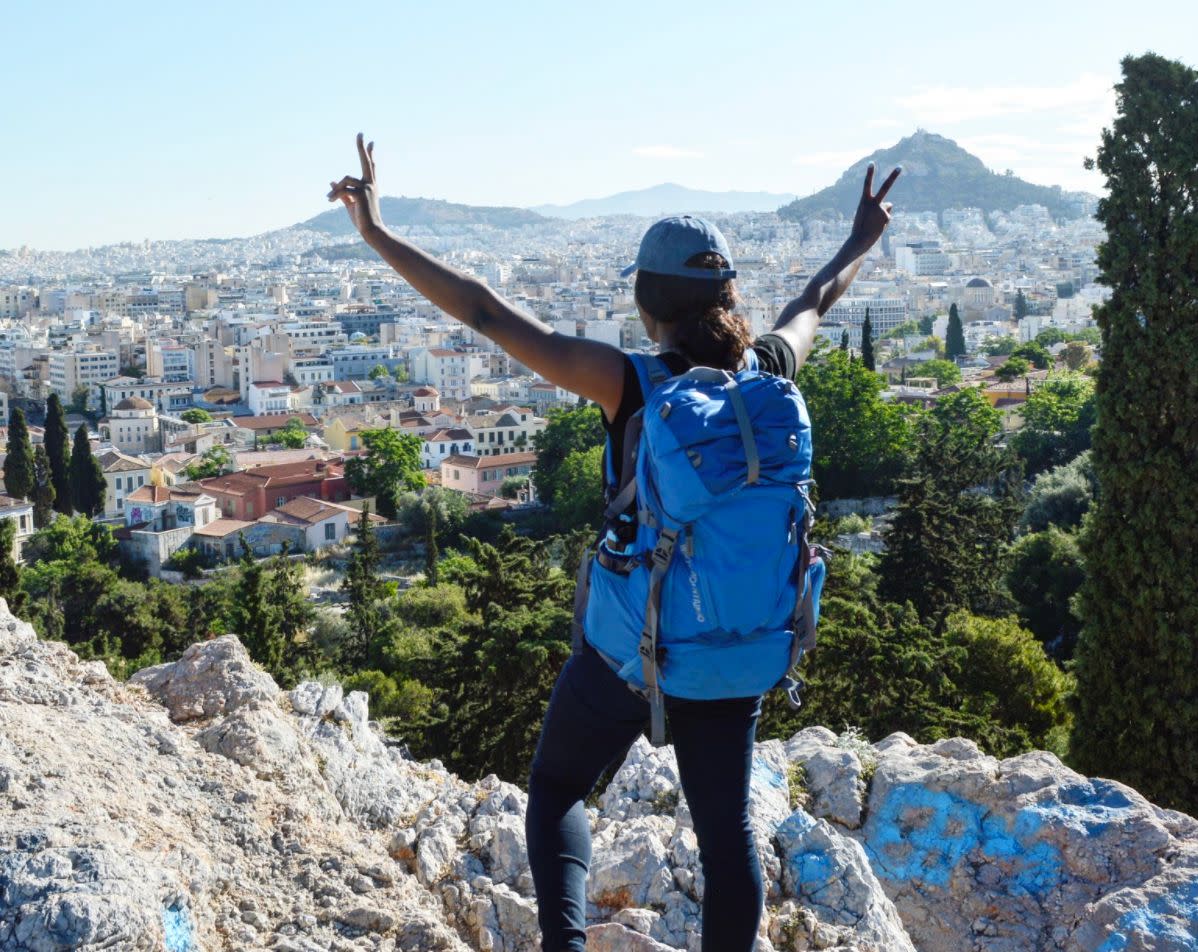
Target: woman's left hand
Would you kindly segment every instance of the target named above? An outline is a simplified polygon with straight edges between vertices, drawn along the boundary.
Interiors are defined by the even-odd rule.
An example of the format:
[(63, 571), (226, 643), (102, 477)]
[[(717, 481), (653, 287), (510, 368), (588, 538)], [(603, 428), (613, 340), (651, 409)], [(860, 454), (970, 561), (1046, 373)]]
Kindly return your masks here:
[(354, 225), (364, 238), (369, 238), (370, 233), (382, 230), (383, 224), (377, 189), (373, 156), (373, 142), (366, 144), (362, 133), (358, 133), (356, 141), (362, 171), (361, 178), (346, 175), (340, 182), (330, 182), (331, 189), (328, 195), (329, 201), (341, 200), (345, 204)]
[(871, 161), (866, 172), (862, 196), (854, 218), (850, 241), (863, 253), (873, 246), (882, 235), (891, 218), (892, 204), (883, 200), (902, 171), (901, 166), (895, 168), (887, 177), (875, 195), (872, 191), (875, 167)]

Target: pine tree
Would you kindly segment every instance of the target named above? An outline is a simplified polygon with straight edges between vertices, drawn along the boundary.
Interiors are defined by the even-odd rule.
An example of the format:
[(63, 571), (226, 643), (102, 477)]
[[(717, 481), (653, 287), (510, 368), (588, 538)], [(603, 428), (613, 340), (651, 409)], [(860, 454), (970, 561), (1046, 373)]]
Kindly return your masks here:
[(885, 599), (901, 604), (910, 600), (924, 620), (933, 624), (957, 608), (983, 613), (996, 607), (1003, 559), (1021, 508), (1018, 492), (1020, 472), (1017, 456), (993, 443), (1001, 428), (1000, 414), (972, 387), (940, 400), (920, 422), (915, 454), (905, 477), (900, 481), (899, 498), (881, 564), (881, 593)]
[(251, 657), (273, 675), (281, 671), (286, 646), (280, 610), (274, 598), (270, 578), (267, 574), (265, 564), (256, 559), (243, 534), (240, 538), (242, 554), (239, 560), (239, 573), (232, 600), (232, 621), (234, 633), (238, 635)]
[(49, 460), (55, 496), (54, 506), (57, 511), (68, 516), (73, 514), (72, 494), (70, 476), (70, 435), (65, 420), (64, 410), (57, 394), (52, 393), (47, 399), (44, 443)]
[(351, 630), (349, 641), (344, 647), (343, 663), (352, 668), (362, 668), (367, 662), (371, 647), (383, 630), (384, 618), (380, 605), (385, 592), (376, 572), (381, 560), (377, 537), (369, 520), (369, 505), (364, 505), (358, 523), (348, 567), (341, 586), (350, 603), (346, 614)]
[(70, 480), (74, 509), (81, 514), (93, 517), (102, 513), (105, 507), (107, 484), (102, 468), (92, 452), (86, 424), (81, 424), (75, 434), (70, 467)]
[(840, 344), (840, 350), (843, 352), (848, 352), (849, 348), (849, 333), (846, 328), (842, 333)]
[(875, 357), (873, 343), (873, 330), (868, 306), (865, 313), (862, 329), (861, 359), (866, 369), (872, 372), (876, 370)]
[(1124, 781), (1163, 806), (1198, 812), (1198, 587), (1194, 583), (1194, 541), (1198, 536), (1198, 484), (1194, 464), (1198, 430), (1198, 213), (1194, 201), (1198, 163), (1198, 73), (1180, 63), (1148, 54), (1123, 59), (1123, 80), (1116, 86), (1119, 114), (1103, 134), (1096, 165), (1107, 177), (1109, 195), (1098, 203), (1098, 216), (1108, 235), (1097, 256), (1101, 282), (1113, 290), (1110, 300), (1095, 310), (1102, 338), (1092, 459), (1101, 490), (1083, 536), (1082, 552), (1088, 571), (1081, 598), (1083, 625), (1077, 649), (1077, 709), (1072, 755), (1078, 769)]
[(18, 499), (27, 499), (32, 493), (34, 486), (33, 451), (23, 410), (15, 407), (10, 413), (6, 456), (4, 464), (4, 476), (5, 490), (8, 495)]
[(32, 496), (34, 507), (33, 519), (35, 528), (40, 529), (48, 525), (53, 519), (55, 492), (48, 455), (43, 444), (35, 447), (34, 462), (34, 486)]
[(963, 327), (956, 303), (950, 305), (949, 316), (946, 334), (945, 351), (946, 359), (953, 360), (966, 355), (966, 346), (963, 331)]

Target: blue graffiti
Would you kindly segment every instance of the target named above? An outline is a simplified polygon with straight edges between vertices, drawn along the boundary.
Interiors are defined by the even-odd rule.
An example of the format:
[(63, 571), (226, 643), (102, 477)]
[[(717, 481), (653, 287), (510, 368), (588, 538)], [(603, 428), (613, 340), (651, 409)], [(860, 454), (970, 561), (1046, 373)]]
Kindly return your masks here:
[(971, 854), (1003, 864), (1010, 894), (1042, 898), (1062, 881), (1062, 862), (1057, 846), (1038, 840), (1046, 826), (1056, 821), (1056, 804), (1024, 808), (1011, 824), (971, 801), (917, 784), (905, 784), (894, 787), (870, 823), (873, 832), (866, 847), (877, 874), (893, 881), (919, 881), (946, 888), (954, 870)]
[(1191, 880), (1184, 883), (1176, 890), (1156, 897), (1144, 907), (1130, 910), (1122, 915), (1115, 924), (1115, 930), (1096, 952), (1122, 952), (1128, 948), (1133, 936), (1148, 937), (1161, 940), (1171, 948), (1198, 951), (1198, 880)]
[(778, 828), (776, 836), (786, 855), (787, 865), (798, 892), (810, 896), (814, 894), (837, 875), (838, 868), (823, 850), (798, 851), (798, 844), (802, 837), (815, 826), (815, 820), (803, 810), (796, 810)]
[(787, 779), (782, 773), (759, 758), (754, 758), (751, 777), (751, 783), (756, 786), (782, 788), (787, 787)]
[(190, 917), (186, 908), (176, 905), (163, 908), (162, 919), (166, 952), (199, 952), (199, 948), (196, 942)]

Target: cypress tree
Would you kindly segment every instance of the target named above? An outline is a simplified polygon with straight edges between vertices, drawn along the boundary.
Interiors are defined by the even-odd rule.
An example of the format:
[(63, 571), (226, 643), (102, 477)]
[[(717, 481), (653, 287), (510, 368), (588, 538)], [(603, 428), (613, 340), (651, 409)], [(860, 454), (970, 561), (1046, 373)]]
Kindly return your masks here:
[(866, 307), (862, 331), (862, 338), (861, 355), (864, 366), (871, 372), (876, 370), (873, 343), (873, 330), (868, 307)]
[(840, 350), (846, 353), (849, 349), (849, 334), (846, 328), (842, 333), (840, 344)]
[(8, 495), (18, 499), (27, 499), (32, 493), (34, 485), (33, 454), (24, 412), (17, 407), (10, 411), (6, 457), (4, 465), (4, 476), (5, 490)]
[(1029, 312), (1027, 301), (1022, 289), (1018, 289), (1014, 305), (1014, 316), (1016, 321), (1023, 319)]
[(32, 499), (34, 506), (33, 520), (35, 528), (40, 529), (50, 524), (53, 518), (55, 492), (48, 455), (43, 445), (38, 445), (35, 450), (34, 459), (34, 485)]
[(1180, 63), (1148, 54), (1122, 60), (1123, 80), (1116, 87), (1119, 114), (1102, 136), (1096, 163), (1107, 179), (1109, 193), (1097, 207), (1108, 237), (1097, 253), (1101, 281), (1112, 289), (1111, 299), (1095, 310), (1104, 348), (1096, 389), (1097, 413), (1092, 458), (1101, 489), (1081, 544), (1088, 573), (1081, 600), (1083, 624), (1077, 651), (1077, 709), (1071, 756), (1079, 770), (1124, 781), (1163, 806), (1198, 812), (1198, 587), (1194, 583), (1194, 540), (1198, 538), (1198, 413), (1198, 212), (1193, 201), (1198, 185), (1198, 73)]
[(383, 587), (376, 574), (381, 559), (377, 537), (369, 521), (369, 505), (364, 505), (357, 526), (351, 556), (341, 587), (348, 597), (349, 605), (346, 614), (351, 630), (349, 642), (345, 647), (343, 661), (349, 667), (358, 668), (366, 665), (371, 646), (382, 632), (384, 617), (379, 605), (384, 595)]
[(286, 645), (280, 609), (272, 590), (272, 579), (267, 573), (265, 563), (256, 560), (243, 534), (238, 537), (243, 551), (239, 561), (238, 580), (234, 589), (232, 603), (232, 620), (235, 631), (253, 660), (259, 663), (273, 675), (281, 671)]
[(10, 612), (17, 613), (25, 603), (25, 593), (20, 586), (20, 570), (14, 558), (14, 552), (16, 532), (16, 522), (14, 518), (0, 518), (0, 597), (7, 602)]
[(963, 327), (956, 303), (950, 305), (948, 325), (946, 333), (945, 354), (947, 359), (952, 360), (966, 355), (966, 346), (963, 331)]
[(76, 511), (84, 515), (93, 517), (103, 512), (105, 507), (107, 484), (102, 468), (92, 452), (86, 424), (81, 424), (75, 434), (70, 467), (70, 479), (73, 504)]
[(72, 495), (70, 477), (70, 436), (65, 420), (65, 416), (62, 404), (57, 394), (52, 393), (47, 399), (44, 443), (49, 460), (55, 494), (54, 509), (65, 515), (73, 515)]

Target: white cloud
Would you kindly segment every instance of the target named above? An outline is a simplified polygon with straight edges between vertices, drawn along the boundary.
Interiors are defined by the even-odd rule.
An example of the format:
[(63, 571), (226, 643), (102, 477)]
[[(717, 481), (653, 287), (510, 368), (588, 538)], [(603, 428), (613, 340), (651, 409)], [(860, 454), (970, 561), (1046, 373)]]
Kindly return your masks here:
[(897, 98), (898, 104), (913, 113), (918, 121), (931, 124), (960, 122), (965, 120), (1067, 109), (1083, 109), (1088, 113), (1096, 112), (1109, 102), (1113, 108), (1112, 80), (1097, 74), (1085, 73), (1072, 82), (1057, 86), (1035, 86), (929, 87), (911, 95)]
[(703, 158), (703, 152), (667, 145), (652, 145), (633, 148), (633, 154), (640, 157), (658, 159), (690, 159)]

